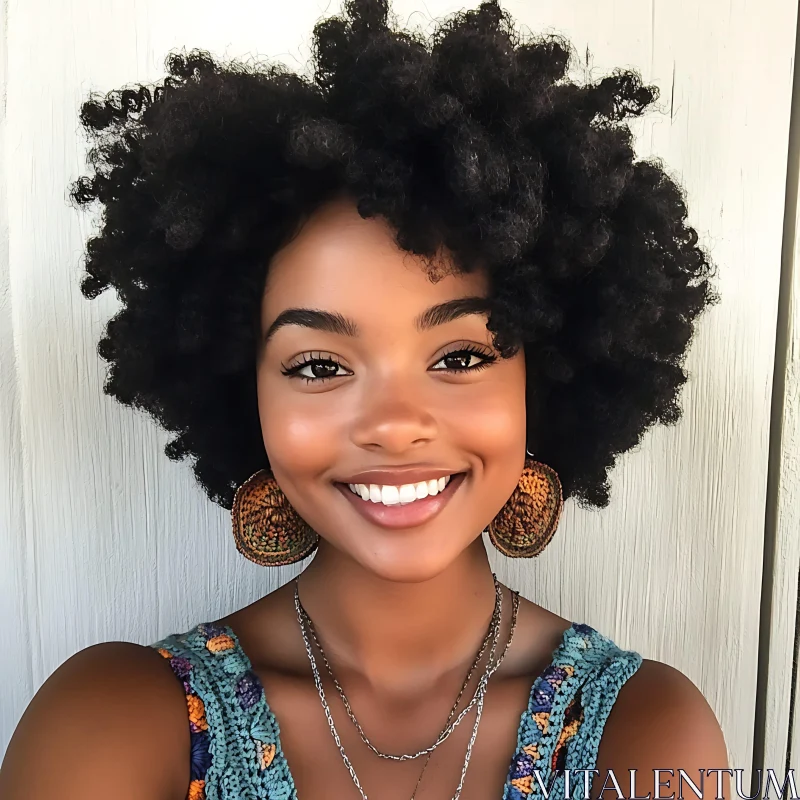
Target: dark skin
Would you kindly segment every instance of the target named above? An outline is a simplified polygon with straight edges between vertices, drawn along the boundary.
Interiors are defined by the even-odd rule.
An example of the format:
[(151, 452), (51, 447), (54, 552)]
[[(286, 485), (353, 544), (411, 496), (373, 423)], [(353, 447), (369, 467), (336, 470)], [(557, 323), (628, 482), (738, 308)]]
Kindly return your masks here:
[[(262, 309), (264, 333), (285, 309), (302, 307), (336, 312), (356, 324), (355, 336), (291, 325), (278, 328), (263, 347), (258, 360), (258, 397), (264, 442), (276, 480), (292, 504), (320, 535), (319, 551), (299, 579), (300, 596), (361, 725), (378, 749), (395, 753), (425, 749), (438, 735), (486, 631), (495, 601), (491, 570), (480, 534), (514, 490), (525, 460), (525, 366), (522, 352), (475, 370), (483, 356), (448, 356), (466, 345), (495, 356), (484, 313), (472, 313), (420, 331), (413, 321), (433, 305), (489, 292), (485, 274), (450, 274), (432, 283), (415, 257), (399, 250), (382, 220), (362, 220), (351, 203), (343, 198), (320, 209), (270, 264)], [(184, 800), (189, 779), (189, 735), (183, 691), (165, 660), (149, 648), (110, 642), (84, 650), (60, 667), (38, 692), (17, 728), (0, 773), (2, 800), (77, 799)], [(237, 634), (258, 675), (281, 728), (281, 739), (300, 797), (358, 798), (323, 715), (297, 622), (291, 583), (224, 619)], [(621, 690), (602, 736), (596, 769), (627, 779), (629, 769), (637, 769), (636, 794), (655, 796), (653, 769), (683, 769), (697, 783), (699, 769), (728, 767), (724, 739), (709, 704), (686, 676), (664, 664), (647, 660)], [(533, 680), (548, 663), (570, 621), (521, 598), (514, 640), (490, 685), (462, 799), (500, 798)], [(438, 515), (415, 527), (392, 531), (359, 515), (333, 482), (364, 469), (421, 463), (467, 473), (463, 483)], [(409, 800), (425, 759), (391, 763), (370, 753), (346, 716), (320, 661), (324, 686), (345, 749), (368, 796), (389, 800)], [(417, 793), (418, 800), (452, 797), (474, 721), (474, 709), (448, 740), (433, 753)], [(308, 365), (294, 378), (283, 372), (312, 357), (341, 364), (324, 372)], [(501, 644), (510, 627), (511, 594), (504, 586)], [(706, 796), (714, 797), (716, 780), (706, 778)], [(322, 374), (334, 376), (325, 381), (302, 380)], [(674, 778), (661, 796), (678, 790)], [(602, 779), (593, 783), (593, 797), (602, 789)], [(476, 674), (465, 695), (474, 693)]]

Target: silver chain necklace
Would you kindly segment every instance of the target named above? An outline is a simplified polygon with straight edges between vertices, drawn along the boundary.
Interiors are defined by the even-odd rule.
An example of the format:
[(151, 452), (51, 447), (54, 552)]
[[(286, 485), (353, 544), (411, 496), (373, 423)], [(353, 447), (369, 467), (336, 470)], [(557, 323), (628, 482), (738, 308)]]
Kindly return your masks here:
[[(468, 745), (458, 785), (452, 800), (459, 800), (462, 790), (482, 714), (488, 680), (499, 667), (512, 641), (516, 620), (519, 597), (518, 593), (512, 592), (513, 606), (512, 623), (509, 637), (498, 661), (493, 663), (494, 654), (499, 637), (499, 618), (492, 624), (493, 642), (486, 671), (481, 677), (476, 694), (454, 723), (446, 727), (442, 734), (446, 738), (463, 718), (473, 705), (477, 705), (476, 718)], [(299, 625), (317, 689), (330, 730), (345, 765), (353, 781), (363, 800), (368, 800), (352, 765), (343, 747), (326, 699), (319, 672), (306, 631), (305, 618), (312, 624), (310, 618), (300, 604), (298, 579), (295, 579), (294, 601)], [(442, 742), (437, 741), (432, 747), (422, 751), (417, 755), (429, 753)], [(496, 590), (496, 597), (500, 597), (500, 589), (496, 578), (493, 574)], [(317, 639), (316, 643), (324, 657), (324, 653)], [(414, 791), (414, 796), (422, 776), (421, 774)], [(451, 713), (451, 718), (458, 704), (458, 699)], [(411, 758), (417, 756), (405, 756)]]
[[(502, 604), (501, 586), (493, 574), (496, 596), (494, 609), (487, 632), (480, 649), (470, 668), (458, 695), (451, 717), (435, 742), (429, 747), (412, 754), (395, 755), (382, 752), (371, 743), (357, 719), (340, 684), (334, 675), (328, 659), (318, 639), (314, 625), (309, 616), (298, 600), (302, 620), (311, 635), (313, 641), (320, 653), (328, 674), (338, 693), (347, 713), (357, 730), (362, 740), (373, 753), (382, 758), (397, 761), (413, 760), (431, 752), (446, 740), (477, 702), (479, 693), (490, 675), (486, 674), (492, 666), (492, 657), (496, 648)], [(451, 718), (461, 699), (477, 666), (484, 654), (490, 639), (494, 636), (494, 643), (486, 669), (470, 702), (455, 721), (450, 725)]]
[[(519, 602), (519, 594), (511, 589), (512, 597), (512, 614), (509, 635), (498, 662), (497, 667), (502, 662), (511, 643), (515, 631)], [(431, 757), (431, 754), (428, 754), (416, 783), (410, 800), (415, 800), (418, 789)], [(449, 714), (446, 725), (450, 722), (457, 709), (461, 695), (459, 695)]]

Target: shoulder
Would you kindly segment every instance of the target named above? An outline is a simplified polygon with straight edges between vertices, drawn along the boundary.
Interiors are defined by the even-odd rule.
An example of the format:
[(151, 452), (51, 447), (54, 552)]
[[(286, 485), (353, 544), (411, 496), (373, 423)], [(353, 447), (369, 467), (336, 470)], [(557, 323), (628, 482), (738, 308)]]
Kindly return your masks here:
[(696, 750), (698, 745), (702, 745), (705, 752), (716, 756), (723, 755), (714, 749), (724, 745), (721, 730), (713, 711), (704, 696), (689, 678), (678, 670), (662, 662), (644, 659), (639, 669), (622, 687), (607, 721), (600, 749), (613, 757), (621, 750), (627, 753), (641, 752), (646, 755), (653, 746), (659, 749), (656, 754), (675, 752), (676, 746)]
[(674, 789), (680, 768), (697, 783), (699, 770), (720, 769), (728, 767), (727, 749), (721, 729), (714, 713), (704, 696), (687, 676), (665, 663), (644, 659), (639, 668), (622, 686), (606, 722), (598, 751), (597, 763), (599, 788), (610, 770), (628, 780), (630, 768), (637, 771), (637, 793), (655, 792), (654, 770), (662, 770), (662, 781), (671, 778), (667, 770), (672, 770), (676, 777), (669, 785), (673, 788), (661, 787), (668, 793)]
[(0, 773), (0, 795), (6, 800), (51, 798), (91, 800), (113, 796), (119, 800), (131, 800), (185, 798), (188, 784), (189, 732), (184, 691), (164, 658), (151, 647), (122, 642), (109, 642), (86, 648), (65, 661), (40, 688), (23, 715), (10, 742)]

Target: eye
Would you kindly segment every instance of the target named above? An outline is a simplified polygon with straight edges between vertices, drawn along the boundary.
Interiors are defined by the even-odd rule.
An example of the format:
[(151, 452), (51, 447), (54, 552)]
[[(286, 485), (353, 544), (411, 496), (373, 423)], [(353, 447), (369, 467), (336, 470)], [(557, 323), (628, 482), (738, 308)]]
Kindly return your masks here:
[(348, 374), (353, 374), (348, 371), (342, 373), (338, 371), (346, 369), (330, 355), (308, 353), (300, 355), (303, 360), (289, 367), (282, 364), (282, 374), (290, 378), (294, 377), (301, 378), (308, 383), (312, 382), (319, 383), (332, 378), (339, 377)]
[(435, 371), (454, 373), (471, 372), (486, 368), (495, 362), (498, 358), (494, 354), (482, 351), (475, 346), (461, 347), (446, 354), (436, 363), (445, 363), (449, 365), (443, 368), (431, 368)]

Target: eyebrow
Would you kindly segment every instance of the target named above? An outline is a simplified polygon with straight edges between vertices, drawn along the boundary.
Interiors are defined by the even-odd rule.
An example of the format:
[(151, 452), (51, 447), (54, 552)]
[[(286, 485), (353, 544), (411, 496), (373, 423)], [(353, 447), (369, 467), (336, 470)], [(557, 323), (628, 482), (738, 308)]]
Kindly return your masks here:
[[(308, 308), (289, 308), (280, 313), (264, 335), (264, 346), (281, 327), (297, 326), (357, 338), (360, 334), (358, 326), (354, 321), (337, 312)], [(470, 296), (446, 301), (430, 307), (417, 316), (414, 321), (415, 330), (422, 332), (465, 316), (476, 314), (489, 315), (492, 305), (487, 297)]]

